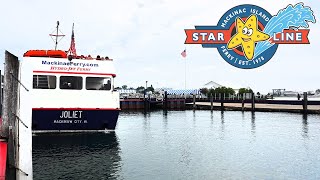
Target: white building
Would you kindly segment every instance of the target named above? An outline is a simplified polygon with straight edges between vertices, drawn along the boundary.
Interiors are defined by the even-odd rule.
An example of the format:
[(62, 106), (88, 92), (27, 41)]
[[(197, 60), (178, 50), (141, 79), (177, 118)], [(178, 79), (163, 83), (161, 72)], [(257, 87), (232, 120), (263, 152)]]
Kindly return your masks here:
[(210, 89), (214, 89), (219, 87), (223, 87), (223, 86), (213, 81), (211, 81), (207, 83), (202, 87), (205, 88)]
[[(235, 92), (236, 93), (238, 93), (240, 88), (238, 87), (235, 88), (234, 86), (224, 85), (219, 84), (213, 81), (211, 81), (209, 82), (202, 86), (204, 87), (201, 88), (214, 89), (219, 87), (223, 87), (223, 86), (227, 87), (231, 87)], [(249, 88), (250, 90), (250, 87), (246, 87)]]

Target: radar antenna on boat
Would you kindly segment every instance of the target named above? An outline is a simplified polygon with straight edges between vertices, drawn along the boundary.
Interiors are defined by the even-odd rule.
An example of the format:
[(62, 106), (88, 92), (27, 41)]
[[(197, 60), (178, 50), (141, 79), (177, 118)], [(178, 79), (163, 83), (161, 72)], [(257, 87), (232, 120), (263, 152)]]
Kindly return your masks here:
[[(55, 43), (55, 50), (57, 50), (58, 41), (59, 43), (61, 39), (65, 36), (61, 31), (59, 28), (59, 21), (57, 21), (57, 23), (56, 30), (55, 30), (50, 34), (49, 35)], [(61, 34), (58, 33), (60, 32)], [(60, 39), (58, 38), (61, 37)], [(57, 34), (54, 34), (55, 33)]]

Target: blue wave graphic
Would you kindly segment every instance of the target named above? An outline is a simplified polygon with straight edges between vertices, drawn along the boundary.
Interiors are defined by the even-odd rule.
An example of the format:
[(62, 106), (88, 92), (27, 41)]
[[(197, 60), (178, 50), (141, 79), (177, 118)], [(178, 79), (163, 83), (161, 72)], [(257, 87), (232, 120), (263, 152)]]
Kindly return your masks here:
[[(297, 4), (293, 7), (292, 5), (288, 5), (285, 9), (280, 10), (277, 15), (272, 17), (266, 26), (263, 32), (269, 35), (272, 37), (274, 33), (279, 33), (286, 29), (292, 28), (297, 29), (301, 27), (306, 28), (310, 27), (309, 26), (309, 22), (315, 23), (316, 21), (315, 17), (313, 14), (313, 12), (310, 7), (306, 6), (302, 3), (303, 2)], [(264, 41), (262, 42), (258, 42), (255, 48), (255, 50), (254, 54), (255, 54), (254, 58), (256, 57), (274, 45), (275, 44), (272, 44), (268, 41)]]

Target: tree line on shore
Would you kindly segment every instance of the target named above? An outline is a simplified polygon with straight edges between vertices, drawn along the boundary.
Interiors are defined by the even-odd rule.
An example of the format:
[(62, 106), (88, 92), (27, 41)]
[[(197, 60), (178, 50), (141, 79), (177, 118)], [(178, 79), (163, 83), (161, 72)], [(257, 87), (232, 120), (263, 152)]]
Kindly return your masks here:
[[(213, 88), (207, 89), (209, 88), (201, 88), (200, 91), (203, 94), (208, 96), (211, 94), (219, 94), (234, 95), (236, 94), (235, 90), (232, 88), (223, 86), (221, 87)], [(154, 89), (152, 85), (146, 88), (142, 86), (140, 86), (136, 88), (130, 87), (130, 88), (126, 85), (122, 85), (121, 87), (117, 87), (114, 89), (119, 90), (135, 90), (138, 92), (143, 93), (145, 90), (148, 91), (154, 92)], [(253, 90), (249, 88), (240, 88), (237, 94), (252, 93), (253, 93)], [(257, 95), (260, 95), (259, 91), (258, 93), (257, 91)]]
[[(239, 94), (252, 93), (253, 93), (253, 90), (249, 88), (240, 88), (237, 94), (234, 89), (229, 87), (221, 86), (223, 87), (219, 87), (212, 89), (211, 87), (210, 89), (206, 88), (201, 88), (200, 91), (201, 93), (206, 95), (209, 96), (215, 94), (226, 94), (226, 96)], [(258, 93), (257, 91), (257, 95), (260, 95), (259, 91)]]
[(138, 92), (143, 93), (145, 90), (149, 92), (149, 91), (154, 92), (154, 89), (152, 85), (146, 88), (142, 86), (140, 86), (136, 88), (130, 87), (129, 89), (127, 85), (123, 85), (120, 87), (116, 87), (115, 90), (136, 90)]
[[(242, 95), (246, 93), (254, 93), (258, 96), (262, 96), (259, 92), (255, 92), (250, 88), (240, 88), (237, 93), (233, 88), (222, 86), (223, 87), (211, 88), (201, 88), (200, 91), (203, 94), (209, 97), (212, 93), (212, 95), (217, 94), (225, 94), (227, 98), (230, 95), (234, 96), (235, 95)], [(115, 90), (136, 90), (137, 93), (144, 93), (145, 89), (148, 92), (152, 92), (153, 94), (155, 90), (153, 86), (151, 84), (150, 86), (146, 88), (142, 86), (138, 86), (137, 88), (129, 87), (127, 85), (123, 85), (120, 87), (116, 87)], [(320, 89), (316, 89), (318, 90), (314, 91), (314, 94), (320, 94)], [(307, 91), (308, 95), (312, 95), (311, 91)], [(265, 96), (272, 96), (272, 93), (269, 93)]]

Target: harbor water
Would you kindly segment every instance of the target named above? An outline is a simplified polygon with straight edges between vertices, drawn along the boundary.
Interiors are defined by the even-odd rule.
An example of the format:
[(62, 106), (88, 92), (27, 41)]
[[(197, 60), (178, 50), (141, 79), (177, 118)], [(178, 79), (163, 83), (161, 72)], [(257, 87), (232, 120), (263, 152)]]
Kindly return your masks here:
[(33, 163), (34, 179), (135, 179), (139, 180), (144, 179), (320, 179), (320, 116), (285, 113), (223, 111), (190, 111), (170, 111), (136, 112), (121, 112), (115, 132), (107, 133), (76, 134), (42, 135), (33, 136)]

